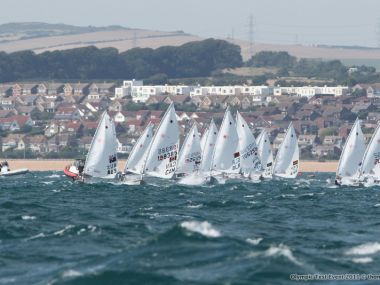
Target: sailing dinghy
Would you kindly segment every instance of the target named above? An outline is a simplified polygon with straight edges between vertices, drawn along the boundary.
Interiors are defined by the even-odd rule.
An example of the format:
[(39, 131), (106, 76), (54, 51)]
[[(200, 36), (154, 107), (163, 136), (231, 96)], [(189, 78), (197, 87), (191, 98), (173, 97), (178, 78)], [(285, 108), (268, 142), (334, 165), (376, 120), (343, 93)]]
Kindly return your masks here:
[(83, 169), (83, 173), (80, 169), (72, 169), (73, 166), (67, 167), (64, 171), (65, 174), (75, 180), (80, 180), (84, 182), (94, 182), (103, 179), (114, 179), (117, 173), (117, 141), (115, 127), (114, 123), (106, 111), (102, 115), (89, 149)]
[(205, 177), (209, 177), (211, 172), (212, 164), (212, 159), (214, 151), (216, 140), (217, 140), (218, 132), (217, 126), (215, 124), (213, 118), (210, 123), (209, 127), (205, 133), (202, 138), (201, 144), (202, 148), (202, 159), (201, 163), (200, 170), (204, 175)]
[(273, 155), (271, 147), (269, 138), (267, 133), (264, 129), (257, 138), (256, 143), (257, 141), (259, 155), (263, 169), (263, 173), (262, 174), (263, 178), (267, 178), (270, 179), (272, 178), (273, 164)]
[(149, 123), (135, 144), (129, 156), (122, 175), (121, 180), (124, 184), (128, 184), (133, 185), (141, 184), (144, 165), (148, 153), (148, 149), (152, 141), (153, 135), (153, 129), (154, 125), (151, 123)]
[(366, 149), (364, 136), (361, 129), (359, 119), (357, 118), (350, 132), (342, 151), (337, 169), (335, 183), (338, 185), (344, 185), (353, 186), (358, 184), (359, 176), (359, 170), (362, 164), (362, 160)]
[(173, 102), (167, 110), (158, 127), (153, 137), (151, 144), (150, 144), (144, 165), (143, 175), (167, 179), (171, 179), (176, 171), (177, 165), (179, 146), (179, 128)]
[(238, 150), (238, 136), (235, 122), (228, 107), (225, 112), (222, 124), (216, 140), (212, 160), (212, 176), (218, 180), (221, 183), (225, 182), (225, 178), (236, 178), (240, 177), (240, 159), (241, 161), (240, 153)]
[(180, 178), (179, 183), (189, 185), (198, 185), (204, 183), (204, 178), (200, 171), (199, 172), (202, 158), (201, 156), (202, 152), (200, 138), (196, 124), (195, 122), (186, 137), (181, 148), (178, 160), (177, 170), (176, 172), (178, 177)]
[(274, 165), (273, 174), (274, 175), (281, 178), (296, 178), (298, 174), (299, 168), (299, 149), (296, 132), (293, 126), (292, 121), (288, 128), (283, 141), (279, 148), (275, 161)]
[(240, 154), (240, 168), (241, 174), (245, 177), (250, 179), (254, 181), (259, 181), (262, 173), (262, 168), (259, 156), (258, 155), (258, 150), (257, 146), (256, 141), (247, 123), (240, 113), (237, 111), (236, 121), (236, 125), (238, 137), (238, 150)]
[(378, 124), (376, 129), (367, 147), (360, 167), (359, 174), (359, 180), (364, 183), (364, 185), (368, 187), (370, 186), (379, 185), (380, 181), (380, 124)]

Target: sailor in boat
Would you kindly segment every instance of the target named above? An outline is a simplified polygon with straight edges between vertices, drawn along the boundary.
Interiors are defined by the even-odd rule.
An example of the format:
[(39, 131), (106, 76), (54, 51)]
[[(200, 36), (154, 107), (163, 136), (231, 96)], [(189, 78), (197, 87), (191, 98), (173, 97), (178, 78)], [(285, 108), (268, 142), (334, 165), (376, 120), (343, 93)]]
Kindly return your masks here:
[(7, 161), (4, 161), (0, 163), (0, 172), (9, 172), (10, 170), (9, 165)]
[(335, 185), (340, 186), (342, 185), (342, 179), (338, 174), (335, 179)]

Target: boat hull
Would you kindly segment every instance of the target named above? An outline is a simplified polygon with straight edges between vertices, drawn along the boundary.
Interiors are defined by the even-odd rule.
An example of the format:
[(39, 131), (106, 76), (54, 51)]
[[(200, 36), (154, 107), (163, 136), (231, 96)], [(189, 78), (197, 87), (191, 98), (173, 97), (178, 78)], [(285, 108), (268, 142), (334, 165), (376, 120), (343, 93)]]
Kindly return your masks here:
[(5, 173), (0, 173), (0, 176), (12, 176), (25, 174), (29, 172), (29, 170), (25, 168), (26, 169), (19, 169), (11, 171), (3, 172)]
[(75, 179), (79, 177), (80, 176), (76, 173), (71, 172), (69, 169), (64, 169), (64, 171), (63, 171), (66, 176), (70, 178)]
[(142, 175), (140, 174), (127, 173), (122, 175), (120, 179), (121, 183), (127, 185), (139, 185), (143, 184), (143, 182)]

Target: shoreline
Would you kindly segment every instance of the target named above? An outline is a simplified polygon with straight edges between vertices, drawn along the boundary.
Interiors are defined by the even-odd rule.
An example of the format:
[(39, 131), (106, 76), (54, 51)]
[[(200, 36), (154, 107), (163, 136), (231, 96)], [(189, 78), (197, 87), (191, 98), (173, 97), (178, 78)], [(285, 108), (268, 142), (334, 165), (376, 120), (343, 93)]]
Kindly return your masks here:
[[(72, 163), (73, 159), (7, 159), (10, 165), (11, 170), (12, 169), (27, 168), (31, 171), (62, 171), (68, 165)], [(328, 161), (324, 162), (312, 161), (304, 161), (300, 160), (300, 172), (335, 172), (339, 161)], [(122, 171), (127, 160), (123, 159), (119, 160), (118, 167), (119, 171)], [(0, 161), (4, 161), (6, 159), (0, 159)]]

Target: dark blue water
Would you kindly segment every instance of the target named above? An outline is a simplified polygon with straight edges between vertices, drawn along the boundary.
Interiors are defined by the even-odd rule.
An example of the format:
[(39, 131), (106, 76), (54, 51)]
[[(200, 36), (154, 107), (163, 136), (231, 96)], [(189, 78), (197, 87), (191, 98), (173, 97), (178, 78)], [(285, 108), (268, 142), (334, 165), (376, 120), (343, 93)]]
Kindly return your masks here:
[[(321, 273), (341, 274), (346, 273), (380, 273), (380, 188), (328, 188), (325, 181), (328, 175), (319, 175), (314, 179), (303, 178), (288, 182), (272, 181), (259, 184), (237, 183), (208, 187), (184, 187), (156, 181), (155, 185), (135, 186), (120, 186), (103, 184), (93, 185), (73, 184), (58, 173), (49, 172), (29, 175), (16, 178), (0, 178), (0, 284), (273, 284), (295, 284), (289, 277), (292, 273), (304, 274)], [(312, 284), (341, 284), (341, 281), (319, 281)], [(344, 284), (376, 284), (376, 281), (357, 281)]]

